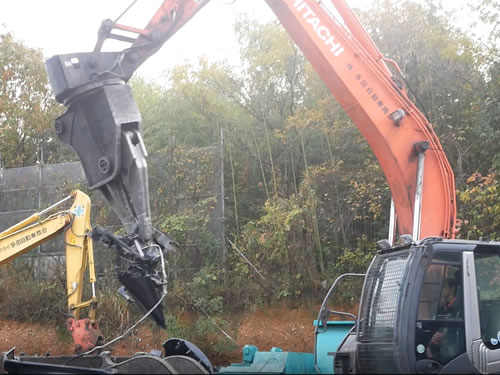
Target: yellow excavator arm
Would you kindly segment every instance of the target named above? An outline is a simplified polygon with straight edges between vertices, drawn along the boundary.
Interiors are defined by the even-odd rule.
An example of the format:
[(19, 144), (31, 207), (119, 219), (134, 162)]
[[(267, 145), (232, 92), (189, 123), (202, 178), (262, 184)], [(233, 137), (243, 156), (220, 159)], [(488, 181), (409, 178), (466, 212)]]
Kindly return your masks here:
[[(83, 192), (75, 190), (71, 195), (42, 211), (34, 214), (20, 222), (0, 233), (0, 265), (6, 264), (15, 258), (26, 253), (35, 247), (49, 240), (59, 234), (64, 233), (66, 256), (66, 284), (68, 313), (73, 317), (68, 320), (68, 328), (75, 341), (76, 351), (85, 351), (93, 348), (102, 336), (97, 326), (95, 309), (97, 303), (95, 289), (96, 280), (90, 220), (90, 198)], [(88, 267), (89, 273), (89, 279), (92, 289), (92, 295), (90, 299), (82, 302), (84, 273)], [(69, 209), (56, 212), (56, 208), (73, 198), (73, 203)], [(80, 320), (80, 309), (90, 307), (88, 318)]]
[(35, 247), (55, 236), (65, 228), (71, 222), (71, 215), (68, 213), (62, 213), (49, 217), (44, 220), (40, 220), (39, 212), (8, 229), (0, 234), (0, 265), (8, 263), (17, 257), (26, 253)]

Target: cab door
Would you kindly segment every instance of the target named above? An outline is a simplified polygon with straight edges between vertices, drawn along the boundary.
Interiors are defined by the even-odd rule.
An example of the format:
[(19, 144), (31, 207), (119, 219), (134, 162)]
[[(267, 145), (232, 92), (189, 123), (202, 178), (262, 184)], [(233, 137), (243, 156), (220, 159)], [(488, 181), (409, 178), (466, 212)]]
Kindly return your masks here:
[(468, 317), (466, 322), (467, 326), (467, 342), (471, 342), (469, 355), (476, 369), (483, 373), (500, 373), (500, 246), (478, 245), (473, 252), (464, 252), (464, 264), (467, 270), (463, 280), (468, 284), (465, 295), (465, 304)]
[[(432, 260), (426, 269), (420, 290), (416, 323), (415, 328), (415, 338), (414, 347), (417, 373), (446, 373), (453, 366), (453, 362), (462, 362), (466, 354), (463, 286), (463, 269), (461, 252), (437, 252), (432, 255)], [(451, 373), (462, 372), (455, 369)]]

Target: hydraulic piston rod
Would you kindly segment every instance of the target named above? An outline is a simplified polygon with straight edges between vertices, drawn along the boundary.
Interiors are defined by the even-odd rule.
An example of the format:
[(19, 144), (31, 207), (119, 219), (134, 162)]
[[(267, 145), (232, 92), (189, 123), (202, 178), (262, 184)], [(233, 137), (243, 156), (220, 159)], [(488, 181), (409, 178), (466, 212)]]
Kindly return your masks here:
[(420, 236), (421, 217), (422, 211), (422, 197), (424, 177), (424, 169), (425, 153), (429, 147), (429, 143), (425, 141), (414, 144), (418, 159), (417, 162), (417, 181), (415, 194), (414, 207), (413, 229), (412, 236), (413, 240), (419, 240)]

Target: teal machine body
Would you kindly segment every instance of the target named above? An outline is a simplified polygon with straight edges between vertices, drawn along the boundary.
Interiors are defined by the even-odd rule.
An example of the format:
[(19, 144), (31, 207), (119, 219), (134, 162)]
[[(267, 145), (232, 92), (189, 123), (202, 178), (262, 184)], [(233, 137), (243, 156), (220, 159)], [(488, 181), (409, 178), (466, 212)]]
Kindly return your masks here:
[[(242, 351), (243, 353), (242, 363), (235, 364), (219, 369), (218, 373), (230, 374), (253, 373), (278, 374), (334, 374), (334, 357), (337, 349), (347, 335), (355, 325), (355, 321), (328, 321), (326, 325), (326, 329), (316, 330), (315, 353), (286, 352), (279, 348), (273, 348), (269, 351), (259, 351), (257, 347), (252, 345), (245, 345)], [(317, 327), (318, 321), (314, 320), (314, 326)], [(320, 321), (320, 328), (322, 328)]]

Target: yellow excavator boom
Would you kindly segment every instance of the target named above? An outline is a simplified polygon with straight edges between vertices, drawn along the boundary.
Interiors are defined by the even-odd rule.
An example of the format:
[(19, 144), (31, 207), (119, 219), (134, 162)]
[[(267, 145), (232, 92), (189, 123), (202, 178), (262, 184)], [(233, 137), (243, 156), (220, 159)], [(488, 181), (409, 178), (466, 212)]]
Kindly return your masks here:
[[(68, 320), (68, 329), (73, 336), (77, 351), (90, 350), (102, 337), (96, 323), (96, 307), (97, 303), (95, 287), (96, 279), (92, 239), (91, 234), (90, 214), (91, 202), (89, 197), (79, 190), (75, 190), (67, 197), (44, 210), (36, 213), (0, 233), (0, 265), (5, 264), (22, 255), (59, 234), (64, 233), (66, 257), (66, 284), (68, 313), (73, 317)], [(84, 273), (88, 267), (89, 273), (89, 279), (92, 289), (92, 295), (90, 299), (82, 302), (83, 292), (83, 283)], [(69, 209), (55, 212), (55, 209), (72, 198), (73, 202)], [(90, 307), (88, 318), (80, 320), (80, 309)]]

